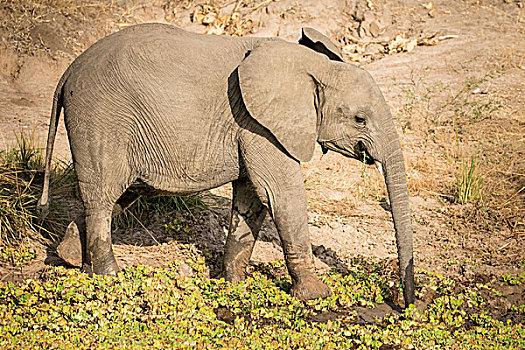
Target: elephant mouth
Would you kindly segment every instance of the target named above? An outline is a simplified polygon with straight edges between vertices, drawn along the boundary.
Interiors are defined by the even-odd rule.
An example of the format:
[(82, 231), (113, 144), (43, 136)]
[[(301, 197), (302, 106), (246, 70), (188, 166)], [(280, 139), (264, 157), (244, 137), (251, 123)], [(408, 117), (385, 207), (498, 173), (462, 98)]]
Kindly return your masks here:
[(338, 146), (335, 142), (320, 142), (323, 154), (326, 154), (327, 150), (332, 150), (341, 154), (347, 157), (355, 159), (368, 165), (375, 165), (375, 159), (371, 155), (362, 141), (358, 141), (354, 147), (355, 148), (350, 148), (342, 147)]
[(366, 147), (362, 141), (358, 141), (355, 148), (356, 157), (355, 158), (360, 161), (368, 165), (374, 165), (375, 163), (375, 159), (371, 156)]

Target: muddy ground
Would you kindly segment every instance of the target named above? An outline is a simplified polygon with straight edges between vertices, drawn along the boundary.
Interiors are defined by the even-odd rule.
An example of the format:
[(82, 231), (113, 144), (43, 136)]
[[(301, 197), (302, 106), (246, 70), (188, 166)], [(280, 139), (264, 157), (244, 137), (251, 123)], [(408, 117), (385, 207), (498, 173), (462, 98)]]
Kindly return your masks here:
[[(146, 22), (168, 22), (194, 32), (237, 35), (276, 36), (292, 41), (297, 41), (302, 27), (313, 27), (329, 36), (343, 52), (345, 59), (368, 70), (376, 80), (390, 105), (405, 153), (413, 219), (415, 263), (417, 268), (443, 273), (464, 280), (489, 280), (499, 274), (525, 272), (525, 84), (525, 21), (522, 1), (416, 1), (352, 0), (314, 1), (201, 1), (137, 0), (133, 1), (59, 0), (52, 5), (42, 0), (0, 1), (0, 143), (7, 148), (21, 131), (35, 135), (41, 144), (45, 143), (54, 88), (63, 71), (74, 58), (98, 39), (129, 25)], [(395, 262), (395, 239), (383, 182), (377, 170), (333, 153), (323, 156), (318, 148), (313, 160), (303, 165), (309, 203), (310, 233), (319, 272), (327, 272), (331, 267), (342, 268), (352, 257), (361, 256)], [(231, 185), (226, 185), (203, 195), (207, 208), (190, 213), (151, 217), (144, 220), (145, 229), (140, 225), (114, 233), (114, 250), (121, 267), (142, 263), (157, 266), (181, 255), (180, 242), (190, 243), (208, 255), (212, 274), (219, 269), (230, 205)], [(3, 281), (34, 277), (47, 264), (62, 264), (54, 252), (55, 241), (49, 247), (37, 246), (38, 258), (29, 265), (14, 267), (3, 264), (0, 270)], [(464, 164), (470, 164), (472, 154), (477, 158), (477, 176), (483, 179), (481, 195), (465, 205), (457, 201), (457, 179)], [(254, 263), (284, 258), (275, 228), (268, 217), (252, 257)], [(55, 146), (56, 159), (70, 160), (66, 131), (61, 123)], [(190, 229), (167, 234), (164, 227), (174, 220)], [(515, 296), (523, 302), (525, 298), (521, 288)]]

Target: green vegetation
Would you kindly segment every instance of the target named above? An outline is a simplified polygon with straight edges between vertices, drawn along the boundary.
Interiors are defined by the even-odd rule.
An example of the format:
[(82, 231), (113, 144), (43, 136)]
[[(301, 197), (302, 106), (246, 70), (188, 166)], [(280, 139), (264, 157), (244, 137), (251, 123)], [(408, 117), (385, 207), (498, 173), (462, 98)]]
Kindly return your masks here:
[(525, 284), (525, 273), (521, 273), (517, 275), (505, 274), (501, 277), (501, 279), (502, 281), (507, 283), (509, 285), (521, 285)]
[[(56, 268), (47, 270), (42, 281), (0, 284), (0, 344), (7, 348), (62, 348), (81, 349), (106, 348), (234, 348), (271, 349), (300, 348), (307, 349), (452, 348), (503, 348), (508, 349), (525, 347), (525, 329), (523, 324), (497, 321), (486, 308), (486, 302), (498, 294), (488, 285), (474, 284), (457, 290), (455, 282), (440, 275), (419, 272), (417, 295), (431, 291), (436, 295), (424, 311), (411, 307), (402, 314), (391, 313), (374, 321), (364, 321), (358, 318), (354, 305), (369, 308), (391, 299), (400, 287), (392, 277), (381, 275), (382, 267), (377, 264), (362, 261), (343, 275), (334, 272), (321, 278), (332, 287), (333, 296), (323, 300), (300, 302), (287, 294), (290, 284), (287, 274), (275, 273), (284, 269), (282, 262), (258, 265), (246, 281), (234, 284), (205, 277), (205, 259), (188, 251), (186, 261), (176, 261), (164, 268), (130, 267), (115, 276), (91, 278), (75, 270)], [(194, 278), (177, 276), (177, 266), (183, 262), (194, 270)], [(515, 305), (512, 310), (523, 313), (523, 305)]]
[(480, 199), (482, 195), (481, 190), (483, 182), (483, 177), (479, 174), (478, 169), (478, 164), (475, 153), (470, 158), (470, 162), (464, 160), (463, 158), (460, 167), (460, 172), (457, 178), (457, 201), (461, 204), (465, 204)]
[(4, 261), (13, 266), (17, 266), (22, 265), (36, 258), (36, 252), (24, 246), (21, 246), (17, 248), (10, 248), (8, 247), (0, 248), (0, 264)]

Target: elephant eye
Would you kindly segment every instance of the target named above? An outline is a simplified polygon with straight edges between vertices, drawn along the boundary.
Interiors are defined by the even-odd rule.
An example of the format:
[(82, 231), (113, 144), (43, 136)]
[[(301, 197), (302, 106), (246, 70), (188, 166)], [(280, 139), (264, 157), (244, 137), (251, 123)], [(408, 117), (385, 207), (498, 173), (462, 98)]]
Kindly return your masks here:
[(354, 118), (357, 124), (364, 125), (366, 125), (366, 121), (365, 118), (362, 117), (358, 115), (355, 115)]

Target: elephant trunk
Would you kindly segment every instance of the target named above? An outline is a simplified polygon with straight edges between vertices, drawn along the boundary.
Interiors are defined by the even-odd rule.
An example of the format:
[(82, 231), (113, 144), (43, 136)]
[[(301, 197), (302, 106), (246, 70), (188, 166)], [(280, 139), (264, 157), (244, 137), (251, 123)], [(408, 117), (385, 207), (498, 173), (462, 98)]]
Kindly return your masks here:
[(406, 307), (414, 303), (414, 282), (413, 259), (413, 242), (408, 193), (403, 155), (398, 136), (393, 125), (391, 125), (389, 135), (386, 139), (388, 143), (383, 149), (384, 151), (380, 160), (383, 166), (384, 176), (388, 192), (396, 236), (400, 277), (403, 289), (404, 298)]

